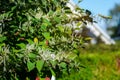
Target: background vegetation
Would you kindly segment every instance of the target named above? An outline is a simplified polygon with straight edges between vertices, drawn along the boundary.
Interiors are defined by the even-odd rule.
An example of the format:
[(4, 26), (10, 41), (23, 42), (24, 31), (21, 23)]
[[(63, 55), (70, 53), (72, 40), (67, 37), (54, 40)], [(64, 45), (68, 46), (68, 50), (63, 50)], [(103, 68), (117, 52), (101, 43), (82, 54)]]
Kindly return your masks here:
[[(115, 6), (109, 11), (109, 15), (112, 16), (112, 19), (107, 22), (108, 30), (109, 31), (111, 31), (111, 37), (115, 38), (118, 37), (120, 37), (120, 4), (115, 4)], [(120, 39), (120, 38), (119, 38), (119, 39)]]
[(117, 41), (117, 45), (106, 45), (102, 44), (96, 45), (90, 45), (85, 47), (87, 48), (82, 49), (81, 47), (80, 51), (80, 55), (78, 59), (80, 62), (80, 67), (81, 65), (80, 71), (76, 72), (72, 72), (72, 74), (67, 76), (63, 76), (66, 77), (59, 80), (70, 80), (68, 79), (75, 80), (119, 80), (120, 78), (120, 48), (119, 50), (120, 43), (118, 42)]

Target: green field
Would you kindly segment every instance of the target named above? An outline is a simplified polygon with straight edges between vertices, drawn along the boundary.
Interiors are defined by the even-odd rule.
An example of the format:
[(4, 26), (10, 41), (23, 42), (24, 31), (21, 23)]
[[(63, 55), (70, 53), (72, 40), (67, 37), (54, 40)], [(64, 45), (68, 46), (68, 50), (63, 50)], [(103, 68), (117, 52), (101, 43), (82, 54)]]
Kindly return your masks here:
[(80, 51), (80, 55), (79, 59), (81, 64), (81, 68), (80, 71), (76, 72), (74, 72), (68, 77), (70, 78), (66, 77), (68, 78), (64, 78), (64, 80), (69, 80), (67, 79), (72, 80), (120, 80), (120, 50), (119, 48), (120, 44), (118, 43), (115, 45), (106, 45), (102, 44), (96, 45), (91, 45), (87, 46), (83, 49), (80, 49), (81, 53)]

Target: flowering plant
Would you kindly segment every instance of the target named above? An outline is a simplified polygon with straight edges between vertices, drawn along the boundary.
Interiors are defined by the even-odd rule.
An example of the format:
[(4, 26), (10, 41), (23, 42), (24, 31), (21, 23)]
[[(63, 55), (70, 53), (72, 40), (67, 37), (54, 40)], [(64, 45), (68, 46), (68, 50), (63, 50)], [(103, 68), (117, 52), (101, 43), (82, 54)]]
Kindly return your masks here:
[[(85, 10), (78, 8), (76, 5), (75, 9), (79, 12), (77, 13), (81, 15), (76, 15), (76, 14), (72, 12), (70, 8), (65, 5), (68, 3), (68, 0), (22, 0), (24, 1), (18, 0), (8, 0), (8, 2), (4, 1), (3, 0), (0, 6), (0, 10), (1, 10), (0, 14), (0, 66), (0, 78), (4, 80), (14, 80), (12, 79), (19, 80), (26, 80), (24, 79), (30, 80), (40, 79), (36, 78), (37, 77), (43, 78), (47, 77), (51, 77), (53, 79), (58, 78), (65, 74), (69, 74), (71, 70), (78, 70), (79, 68), (79, 63), (80, 62), (75, 59), (79, 56), (79, 51), (78, 49), (84, 41), (82, 37), (80, 36), (74, 36), (74, 30), (75, 30), (79, 29), (77, 28), (74, 29), (72, 23), (74, 22), (78, 22), (77, 26), (80, 26), (82, 21), (83, 22), (89, 21), (92, 19), (89, 15), (83, 16), (80, 14), (85, 14)], [(2, 5), (2, 9), (1, 9), (1, 5)]]

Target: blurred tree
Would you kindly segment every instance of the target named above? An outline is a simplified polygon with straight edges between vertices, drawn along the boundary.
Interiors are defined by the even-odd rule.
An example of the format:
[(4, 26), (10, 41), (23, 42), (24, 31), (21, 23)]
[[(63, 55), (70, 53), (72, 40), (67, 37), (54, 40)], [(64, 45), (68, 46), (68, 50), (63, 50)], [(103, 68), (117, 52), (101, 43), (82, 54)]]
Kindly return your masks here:
[(115, 4), (114, 8), (109, 11), (110, 16), (112, 16), (112, 20), (110, 20), (109, 24), (108, 22), (109, 28), (108, 26), (108, 31), (112, 31), (111, 36), (114, 37), (120, 37), (120, 4)]

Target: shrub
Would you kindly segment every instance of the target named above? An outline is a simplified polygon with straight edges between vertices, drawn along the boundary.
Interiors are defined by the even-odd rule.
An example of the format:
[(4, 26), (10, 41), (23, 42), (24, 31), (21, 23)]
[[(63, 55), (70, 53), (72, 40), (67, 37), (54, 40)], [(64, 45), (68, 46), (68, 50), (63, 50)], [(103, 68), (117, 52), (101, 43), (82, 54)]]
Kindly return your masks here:
[[(92, 19), (88, 16), (79, 16), (81, 15), (74, 16), (77, 14), (72, 13), (72, 11), (66, 6), (67, 0), (15, 0), (8, 0), (6, 1), (0, 1), (1, 2), (0, 7), (0, 26), (1, 24), (0, 31), (0, 78), (3, 80), (14, 80), (12, 79), (21, 80), (28, 79), (33, 80), (41, 78), (50, 77), (53, 75), (57, 77), (61, 77), (61, 75), (68, 74), (73, 70), (79, 70), (79, 63), (76, 59), (79, 54), (78, 50), (79, 46), (83, 43), (83, 41), (81, 37), (76, 37), (72, 36), (74, 31), (73, 28), (65, 24), (70, 24), (74, 21), (79, 22), (84, 22), (89, 21), (89, 18)], [(75, 8), (80, 11), (79, 14), (85, 13), (85, 11), (77, 7)], [(71, 17), (67, 16), (70, 15)]]

